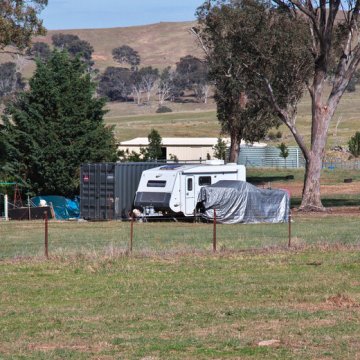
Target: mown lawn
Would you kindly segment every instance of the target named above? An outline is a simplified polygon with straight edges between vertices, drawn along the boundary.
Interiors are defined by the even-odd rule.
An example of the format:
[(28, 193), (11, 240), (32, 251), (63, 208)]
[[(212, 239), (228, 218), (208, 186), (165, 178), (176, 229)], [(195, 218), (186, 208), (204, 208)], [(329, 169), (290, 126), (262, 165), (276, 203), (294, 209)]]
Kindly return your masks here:
[[(197, 254), (130, 257), (58, 257), (45, 262), (39, 259), (0, 261), (0, 359), (217, 359), (222, 358), (235, 359), (357, 359), (360, 355), (360, 259), (359, 248), (337, 247), (307, 248), (295, 251), (269, 251), (246, 253)], [(261, 340), (279, 340), (276, 345), (264, 347), (258, 345)]]

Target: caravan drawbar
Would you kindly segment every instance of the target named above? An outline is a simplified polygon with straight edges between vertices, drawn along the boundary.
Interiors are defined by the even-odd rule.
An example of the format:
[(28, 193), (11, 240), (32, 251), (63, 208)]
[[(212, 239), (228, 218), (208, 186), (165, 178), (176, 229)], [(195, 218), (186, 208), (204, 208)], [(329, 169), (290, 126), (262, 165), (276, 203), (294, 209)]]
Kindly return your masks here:
[(213, 184), (221, 180), (239, 180), (246, 181), (246, 171), (245, 166), (232, 163), (224, 164), (224, 161), (211, 161), (204, 164), (181, 165), (179, 164), (169, 164), (143, 171), (136, 194), (134, 202), (134, 207), (138, 212), (140, 216), (152, 217), (167, 216), (182, 216), (189, 217), (194, 216), (198, 197), (201, 187)]

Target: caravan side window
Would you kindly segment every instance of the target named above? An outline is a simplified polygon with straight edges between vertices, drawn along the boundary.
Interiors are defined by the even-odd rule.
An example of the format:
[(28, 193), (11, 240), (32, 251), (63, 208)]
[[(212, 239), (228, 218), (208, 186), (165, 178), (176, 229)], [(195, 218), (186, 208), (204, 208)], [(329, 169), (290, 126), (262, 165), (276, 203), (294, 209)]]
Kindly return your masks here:
[(211, 185), (211, 176), (201, 176), (200, 178), (199, 176), (199, 180), (198, 182), (200, 186)]
[(192, 191), (193, 189), (193, 183), (192, 178), (188, 178), (187, 181), (187, 191)]

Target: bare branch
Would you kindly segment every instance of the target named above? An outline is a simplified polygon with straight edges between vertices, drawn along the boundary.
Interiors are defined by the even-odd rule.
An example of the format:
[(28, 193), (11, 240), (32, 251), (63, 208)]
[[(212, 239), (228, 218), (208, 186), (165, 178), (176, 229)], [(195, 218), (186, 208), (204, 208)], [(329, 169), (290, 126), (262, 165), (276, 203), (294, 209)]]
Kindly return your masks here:
[(203, 40), (199, 33), (194, 26), (189, 29), (189, 33), (195, 38), (199, 45), (202, 49), (207, 57), (208, 56), (210, 55), (210, 51), (206, 45), (205, 45)]

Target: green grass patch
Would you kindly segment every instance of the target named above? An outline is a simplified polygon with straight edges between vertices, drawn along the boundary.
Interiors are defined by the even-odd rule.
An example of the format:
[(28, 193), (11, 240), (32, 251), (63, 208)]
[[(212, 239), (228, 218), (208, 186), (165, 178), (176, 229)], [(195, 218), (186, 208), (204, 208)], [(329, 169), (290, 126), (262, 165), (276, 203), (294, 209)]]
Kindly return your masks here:
[[(49, 251), (52, 256), (65, 256), (69, 255), (84, 256), (116, 256), (125, 254), (129, 250), (130, 230), (130, 222), (49, 222)], [(212, 250), (213, 232), (212, 224), (198, 223), (152, 222), (154, 223), (135, 223), (134, 229), (133, 250), (135, 254), (143, 255), (156, 254), (170, 254), (205, 252)], [(328, 214), (321, 217), (315, 216), (293, 216), (292, 233), (294, 244), (303, 246), (321, 243), (334, 244), (356, 245), (360, 244), (360, 236), (358, 230), (359, 215), (350, 213), (345, 216), (338, 216), (334, 214)], [(251, 224), (217, 225), (217, 232), (218, 250), (223, 251), (233, 251), (279, 247), (286, 247), (288, 240), (288, 224)], [(44, 256), (44, 224), (40, 220), (31, 222), (0, 222), (0, 258), (18, 258)]]
[[(33, 261), (0, 262), (1, 279), (0, 354), (1, 359), (117, 358), (132, 359), (197, 359), (242, 358), (272, 359), (357, 358), (359, 351), (357, 335), (360, 331), (360, 289), (358, 276), (360, 269), (359, 253), (345, 248), (327, 251), (314, 248), (303, 251), (270, 253), (173, 256), (83, 258), (55, 259), (47, 262)], [(270, 339), (280, 340), (279, 345), (272, 347), (259, 347), (258, 342)], [(319, 266), (312, 266), (315, 260)]]

